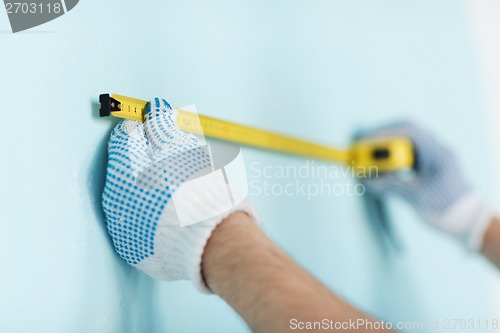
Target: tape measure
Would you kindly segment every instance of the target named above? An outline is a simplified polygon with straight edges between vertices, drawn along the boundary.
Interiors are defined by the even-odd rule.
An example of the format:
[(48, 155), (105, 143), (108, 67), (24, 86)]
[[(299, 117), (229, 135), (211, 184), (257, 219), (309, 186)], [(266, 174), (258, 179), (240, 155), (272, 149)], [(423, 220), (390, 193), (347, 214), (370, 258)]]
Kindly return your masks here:
[[(199, 115), (182, 109), (177, 109), (179, 113), (177, 119), (177, 125), (184, 131), (258, 148), (335, 162), (366, 170), (371, 167), (376, 167), (379, 172), (391, 172), (412, 169), (415, 161), (412, 142), (409, 138), (401, 136), (380, 139), (358, 140), (348, 149), (340, 149), (303, 140), (280, 134), (226, 121), (203, 115)], [(148, 102), (146, 101), (115, 94), (101, 94), (100, 99), (100, 117), (112, 116), (143, 122), (145, 109)]]

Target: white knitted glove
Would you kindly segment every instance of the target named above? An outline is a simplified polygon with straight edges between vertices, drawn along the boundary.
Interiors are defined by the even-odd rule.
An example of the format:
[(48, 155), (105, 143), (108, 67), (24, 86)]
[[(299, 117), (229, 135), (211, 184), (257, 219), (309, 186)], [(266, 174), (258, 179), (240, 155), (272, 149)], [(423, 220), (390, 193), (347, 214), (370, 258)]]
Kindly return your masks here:
[(152, 277), (165, 280), (175, 280), (184, 279), (191, 280), (200, 291), (210, 292), (203, 280), (201, 272), (201, 261), (204, 248), (215, 227), (226, 217), (236, 211), (244, 211), (257, 221), (256, 214), (253, 207), (245, 201), (233, 204), (230, 198), (242, 196), (232, 196), (221, 173), (213, 172), (213, 164), (206, 146), (201, 146), (195, 137), (180, 130), (176, 125), (177, 110), (173, 110), (167, 101), (156, 98), (149, 103), (145, 113), (145, 123), (128, 120), (121, 121), (112, 132), (108, 146), (109, 157), (105, 189), (103, 195), (103, 204), (108, 230), (118, 254), (129, 263)]
[(407, 136), (413, 141), (416, 161), (416, 175), (407, 179), (397, 174), (381, 175), (377, 178), (371, 178), (362, 180), (366, 187), (366, 192), (372, 195), (383, 196), (387, 194), (396, 194), (401, 196), (414, 206), (423, 218), (437, 228), (460, 239), (469, 250), (478, 251), (481, 247), (485, 232), (494, 215), (493, 211), (486, 204), (482, 202), (467, 183), (462, 175), (458, 164), (452, 152), (423, 129), (412, 123), (397, 123), (374, 130), (363, 137), (378, 137)]

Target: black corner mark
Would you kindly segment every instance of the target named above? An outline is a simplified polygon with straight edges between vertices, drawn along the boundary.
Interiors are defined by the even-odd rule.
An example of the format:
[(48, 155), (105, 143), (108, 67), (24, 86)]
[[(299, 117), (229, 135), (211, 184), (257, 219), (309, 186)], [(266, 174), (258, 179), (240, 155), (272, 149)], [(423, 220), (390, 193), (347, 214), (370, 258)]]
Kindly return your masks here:
[(67, 12), (68, 11), (72, 10), (77, 4), (78, 4), (79, 0), (64, 0)]
[(9, 19), (12, 30), (14, 33), (29, 29), (48, 22), (63, 15), (68, 11), (74, 8), (78, 4), (79, 0), (30, 0), (26, 1), (14, 0), (4, 0), (5, 9)]

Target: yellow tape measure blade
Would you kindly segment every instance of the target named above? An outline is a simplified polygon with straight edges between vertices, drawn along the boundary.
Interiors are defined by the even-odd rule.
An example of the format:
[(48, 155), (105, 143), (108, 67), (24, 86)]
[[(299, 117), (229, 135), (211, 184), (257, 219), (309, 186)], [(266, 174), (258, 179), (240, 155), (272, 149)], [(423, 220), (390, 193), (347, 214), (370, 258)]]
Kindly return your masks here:
[(120, 102), (118, 107), (121, 111), (115, 111), (111, 112), (112, 116), (143, 122), (144, 120), (144, 112), (148, 102), (141, 100), (120, 95), (114, 93), (111, 97), (116, 100)]
[[(192, 107), (178, 109), (177, 124), (182, 130), (196, 134), (268, 150), (341, 163), (346, 165), (366, 168), (377, 167), (380, 172), (389, 172), (410, 169), (415, 165), (413, 147), (411, 140), (405, 137), (394, 137), (381, 140), (376, 139), (362, 140), (354, 143), (349, 150), (340, 149), (307, 141), (284, 135), (226, 121), (192, 112)], [(116, 94), (110, 96), (105, 94), (100, 96), (101, 106), (101, 117), (111, 114), (114, 116), (144, 122), (144, 112), (148, 102), (146, 101)]]

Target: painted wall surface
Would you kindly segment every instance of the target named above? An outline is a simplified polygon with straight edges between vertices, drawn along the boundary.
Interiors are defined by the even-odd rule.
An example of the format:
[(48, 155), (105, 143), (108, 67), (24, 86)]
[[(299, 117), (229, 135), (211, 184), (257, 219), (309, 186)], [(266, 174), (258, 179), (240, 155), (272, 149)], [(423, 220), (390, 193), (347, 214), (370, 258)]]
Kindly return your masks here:
[[(486, 109), (481, 92), (478, 58), (463, 2), (450, 0), (438, 1), (319, 1), (107, 1), (85, 0), (65, 16), (24, 33), (10, 34), (6, 13), (0, 11), (0, 95), (3, 124), (0, 136), (2, 151), (0, 199), (0, 318), (0, 332), (247, 332), (244, 322), (222, 300), (197, 293), (188, 282), (167, 283), (153, 280), (126, 265), (115, 254), (104, 228), (100, 199), (105, 173), (107, 137), (116, 120), (98, 118), (97, 94), (108, 92), (144, 98), (163, 96), (177, 106), (195, 103), (201, 113), (332, 144), (347, 145), (354, 130), (406, 118), (418, 120), (455, 148), (473, 185), (486, 198), (493, 199), (492, 169), (487, 151)], [(244, 148), (243, 152), (251, 185), (251, 199), (261, 211), (263, 226), (270, 237), (333, 290), (364, 310), (386, 320), (432, 321), (453, 318), (475, 319), (490, 318), (494, 310), (491, 290), (496, 274), (482, 260), (464, 252), (458, 245), (422, 224), (417, 215), (400, 200), (390, 201), (395, 232), (404, 249), (400, 254), (386, 250), (379, 235), (364, 214), (360, 197), (343, 193), (306, 196), (298, 187), (321, 184), (321, 178), (310, 174), (299, 178), (268, 173), (285, 166), (303, 168), (307, 160)], [(280, 196), (262, 192), (264, 181), (278, 189), (290, 183), (298, 192)], [(354, 183), (350, 176), (340, 175), (326, 181), (346, 191)], [(314, 161), (314, 167), (330, 165)]]
[[(500, 132), (497, 127), (500, 122), (500, 96), (497, 91), (500, 91), (500, 55), (500, 22), (498, 18), (500, 15), (500, 2), (493, 0), (469, 0), (465, 2), (467, 11), (475, 42), (475, 48), (480, 66), (480, 80), (482, 94), (487, 116), (488, 126), (488, 131), (490, 139), (489, 149), (493, 158), (493, 166), (495, 171), (500, 169), (500, 152), (497, 147), (500, 143)], [(500, 195), (500, 176), (497, 172), (493, 172), (491, 180), (495, 182), (495, 196), (497, 199)], [(496, 285), (496, 313), (500, 313), (500, 278), (497, 278)]]

